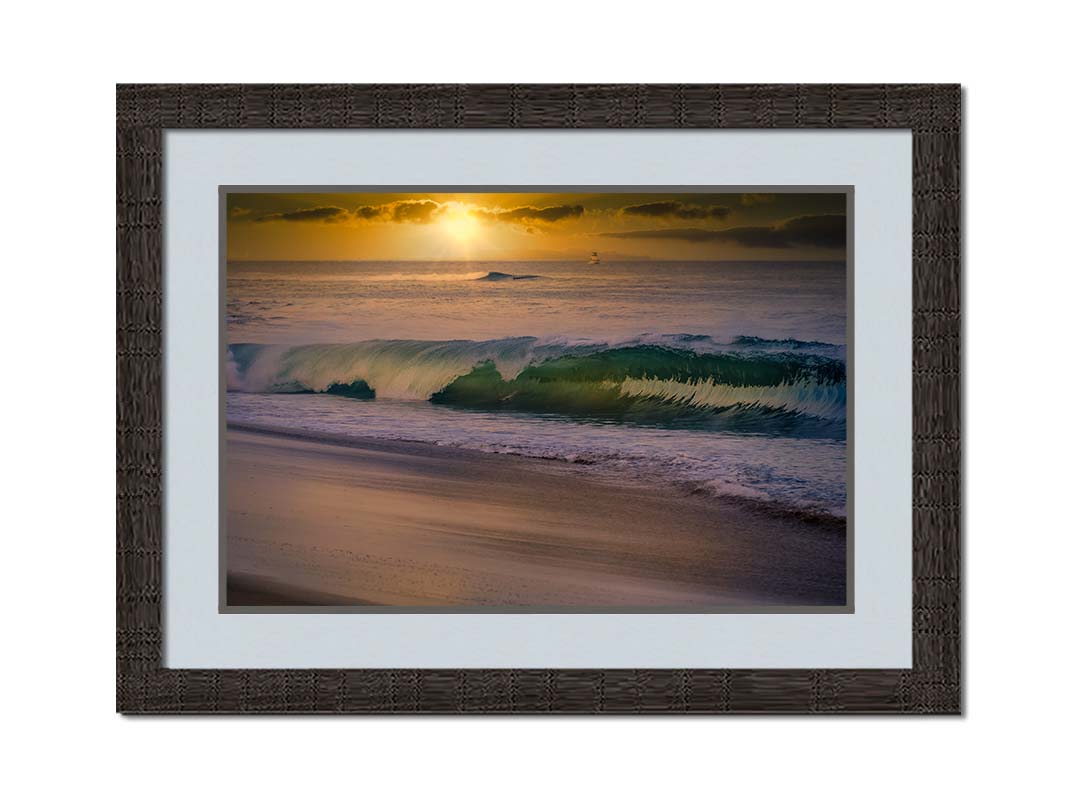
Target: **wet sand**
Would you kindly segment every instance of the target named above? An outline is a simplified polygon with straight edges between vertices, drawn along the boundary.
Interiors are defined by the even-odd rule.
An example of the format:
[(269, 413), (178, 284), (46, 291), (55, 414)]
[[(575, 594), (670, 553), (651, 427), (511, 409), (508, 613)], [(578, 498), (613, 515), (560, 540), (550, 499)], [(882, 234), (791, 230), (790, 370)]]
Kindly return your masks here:
[(846, 540), (843, 522), (805, 520), (767, 513), (735, 502), (654, 485), (621, 484), (570, 464), (415, 443), (344, 439), (230, 425), (227, 435), (227, 577), (229, 606), (546, 607), (692, 609), (742, 605), (845, 605)]

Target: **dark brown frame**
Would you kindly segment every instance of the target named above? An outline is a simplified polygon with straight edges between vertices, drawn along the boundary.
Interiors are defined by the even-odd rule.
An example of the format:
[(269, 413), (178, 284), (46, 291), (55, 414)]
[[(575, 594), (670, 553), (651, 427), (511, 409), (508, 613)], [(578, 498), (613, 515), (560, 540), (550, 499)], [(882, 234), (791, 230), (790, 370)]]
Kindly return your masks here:
[[(117, 98), (117, 709), (130, 713), (961, 713), (960, 468), (961, 88), (954, 85), (120, 85)], [(162, 400), (163, 318), (162, 131), (180, 128), (909, 128), (913, 149), (913, 668), (901, 670), (441, 670), (173, 670), (162, 667)]]

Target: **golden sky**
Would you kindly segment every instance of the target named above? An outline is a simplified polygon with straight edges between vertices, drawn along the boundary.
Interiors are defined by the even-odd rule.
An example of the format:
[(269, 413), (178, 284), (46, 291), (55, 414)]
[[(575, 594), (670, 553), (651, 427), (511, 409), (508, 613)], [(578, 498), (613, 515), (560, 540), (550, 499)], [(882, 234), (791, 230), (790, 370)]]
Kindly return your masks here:
[(631, 259), (695, 260), (833, 260), (845, 258), (846, 194), (836, 193), (461, 193), (427, 192), (405, 193), (228, 193), (227, 198), (227, 252), (229, 260), (550, 260), (585, 259), (596, 250), (604, 261)]

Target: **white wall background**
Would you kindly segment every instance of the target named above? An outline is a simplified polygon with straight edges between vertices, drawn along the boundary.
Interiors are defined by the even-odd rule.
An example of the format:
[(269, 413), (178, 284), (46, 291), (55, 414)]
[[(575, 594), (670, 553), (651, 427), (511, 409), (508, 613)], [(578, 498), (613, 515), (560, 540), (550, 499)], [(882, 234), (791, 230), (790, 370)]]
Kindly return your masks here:
[[(3, 188), (4, 249), (0, 254), (4, 371), (3, 575), (5, 780), (13, 797), (71, 794), (214, 796), (610, 797), (614, 796), (923, 797), (945, 792), (1039, 796), (1057, 784), (1063, 701), (1055, 698), (1063, 660), (1060, 577), (1065, 551), (1059, 496), (1064, 445), (1057, 383), (1062, 386), (1064, 115), (1060, 23), (1050, 3), (979, 4), (808, 2), (634, 4), (454, 2), (187, 2), (15, 5), (5, 11)], [(117, 81), (724, 81), (960, 81), (966, 85), (966, 348), (967, 352), (966, 719), (513, 719), (491, 720), (230, 719), (126, 720), (113, 714), (114, 323), (113, 84)]]

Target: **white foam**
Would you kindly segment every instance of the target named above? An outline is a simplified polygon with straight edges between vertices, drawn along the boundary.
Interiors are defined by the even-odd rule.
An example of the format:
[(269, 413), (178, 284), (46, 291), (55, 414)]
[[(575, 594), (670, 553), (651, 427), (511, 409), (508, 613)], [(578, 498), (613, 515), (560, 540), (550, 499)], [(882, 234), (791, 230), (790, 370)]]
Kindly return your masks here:
[(593, 472), (641, 482), (662, 481), (736, 497), (769, 502), (841, 516), (845, 516), (847, 449), (844, 441), (627, 426), (623, 431), (619, 425), (513, 413), (462, 411), (423, 402), (359, 401), (325, 395), (265, 395), (227, 394), (227, 420), (359, 437), (419, 441), (474, 450), (563, 460)]

